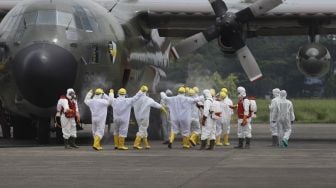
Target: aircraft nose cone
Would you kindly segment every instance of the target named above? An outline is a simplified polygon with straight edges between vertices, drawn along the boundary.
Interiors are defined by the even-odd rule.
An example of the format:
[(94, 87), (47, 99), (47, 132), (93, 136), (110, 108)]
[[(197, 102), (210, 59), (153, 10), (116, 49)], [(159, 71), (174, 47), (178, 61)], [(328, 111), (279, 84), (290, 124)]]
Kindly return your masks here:
[(77, 62), (73, 55), (67, 50), (56, 45), (45, 43), (38, 43), (29, 46), (23, 49), (14, 57), (13, 64), (13, 71), (19, 90), (24, 98), (33, 104), (39, 107), (50, 107), (56, 104), (59, 95), (65, 93), (67, 88), (73, 87), (76, 78), (77, 68)]

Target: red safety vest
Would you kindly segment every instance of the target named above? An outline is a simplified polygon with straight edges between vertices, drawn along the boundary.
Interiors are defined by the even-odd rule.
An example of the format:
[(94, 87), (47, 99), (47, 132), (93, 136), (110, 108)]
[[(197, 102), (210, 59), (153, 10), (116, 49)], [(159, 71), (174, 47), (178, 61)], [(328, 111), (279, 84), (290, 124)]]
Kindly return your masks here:
[(67, 111), (68, 112), (64, 112), (63, 106), (61, 110), (61, 114), (64, 113), (67, 118), (75, 118), (76, 116), (76, 103), (70, 100), (65, 96), (61, 96), (60, 99), (67, 99), (69, 107), (69, 109), (72, 109)]
[[(243, 102), (245, 98), (246, 100), (246, 97), (238, 101), (238, 105), (237, 110), (238, 117), (239, 119), (243, 119), (244, 117), (244, 107)], [(250, 109), (249, 108), (249, 113), (247, 117), (249, 117), (247, 118), (251, 117), (252, 113)]]

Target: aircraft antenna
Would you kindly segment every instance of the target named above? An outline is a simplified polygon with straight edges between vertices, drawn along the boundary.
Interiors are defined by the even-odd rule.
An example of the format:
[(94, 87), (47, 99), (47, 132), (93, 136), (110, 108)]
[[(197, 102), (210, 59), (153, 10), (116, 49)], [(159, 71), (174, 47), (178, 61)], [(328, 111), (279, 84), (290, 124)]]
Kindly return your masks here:
[(112, 12), (112, 11), (116, 6), (119, 2), (121, 0), (117, 0), (117, 1), (113, 6), (112, 8), (108, 10), (108, 12)]
[(68, 30), (72, 21), (72, 16), (66, 28), (66, 30)]
[(23, 17), (24, 29), (27, 29), (27, 25), (25, 17), (24, 19)]

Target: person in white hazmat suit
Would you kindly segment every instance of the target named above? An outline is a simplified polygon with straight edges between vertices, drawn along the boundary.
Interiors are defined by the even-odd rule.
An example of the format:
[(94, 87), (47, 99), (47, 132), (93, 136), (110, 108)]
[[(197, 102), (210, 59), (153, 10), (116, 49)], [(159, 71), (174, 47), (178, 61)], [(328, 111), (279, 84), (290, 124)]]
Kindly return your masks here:
[(238, 118), (238, 129), (237, 133), (238, 137), (238, 146), (234, 147), (237, 148), (243, 149), (244, 140), (246, 141), (245, 146), (246, 150), (250, 148), (250, 143), (252, 135), (251, 116), (250, 105), (250, 101), (246, 96), (246, 92), (245, 88), (241, 86), (237, 88), (238, 96), (237, 112)]
[(281, 90), (280, 93), (280, 98), (277, 104), (276, 110), (274, 110), (274, 115), (276, 122), (274, 122), (278, 124), (279, 135), (279, 139), (281, 142), (281, 146), (284, 147), (288, 147), (288, 141), (290, 137), (292, 129), (291, 130), (291, 125), (292, 125), (295, 119), (295, 113), (294, 115), (293, 105), (291, 101), (286, 99), (287, 95), (287, 93), (285, 90)]
[[(148, 133), (147, 131), (149, 124), (150, 111), (151, 107), (155, 108), (160, 109), (163, 111), (166, 111), (164, 107), (158, 103), (156, 102), (151, 98), (145, 95), (144, 95), (140, 97), (140, 99), (135, 102), (134, 101), (133, 107), (136, 120), (139, 127), (133, 147), (136, 149), (142, 149), (141, 145), (141, 141), (143, 138), (144, 144), (146, 149), (150, 149), (150, 145), (149, 145), (147, 137), (148, 137)], [(148, 93), (148, 88), (146, 85), (142, 85), (140, 90), (144, 93)]]
[(128, 147), (125, 146), (125, 139), (127, 136), (129, 124), (131, 109), (135, 102), (140, 99), (140, 97), (144, 95), (143, 91), (139, 91), (135, 96), (128, 98), (126, 98), (127, 91), (123, 88), (122, 88), (118, 90), (118, 97), (114, 99), (114, 92), (115, 91), (111, 90), (110, 91), (109, 97), (110, 96), (112, 100), (113, 115), (114, 125), (115, 123), (114, 130), (114, 137), (115, 149), (122, 150), (128, 150)]
[(205, 149), (207, 142), (207, 140), (211, 140), (210, 141), (209, 147), (206, 149), (209, 150), (215, 149), (214, 148), (216, 136), (216, 125), (219, 120), (221, 116), (220, 104), (219, 102), (214, 100), (212, 96), (211, 91), (206, 89), (203, 92), (205, 100), (204, 101), (204, 105), (203, 116), (201, 122), (202, 127), (200, 128), (202, 129), (201, 134), (201, 145), (200, 150), (201, 150)]
[(272, 145), (270, 146), (279, 146), (278, 131), (278, 126), (275, 119), (274, 114), (275, 114), (274, 111), (275, 111), (278, 104), (278, 102), (280, 99), (280, 89), (276, 88), (275, 87), (272, 91), (273, 99), (271, 100), (271, 104), (269, 105), (270, 115), (270, 128), (272, 139)]
[(60, 119), (64, 141), (64, 144), (66, 149), (75, 148), (80, 148), (75, 144), (75, 140), (77, 136), (76, 125), (76, 120), (79, 124), (80, 118), (78, 106), (76, 98), (77, 98), (75, 91), (71, 88), (70, 87), (67, 91), (66, 96), (61, 96), (57, 104), (57, 111), (60, 115)]
[[(192, 146), (194, 146), (197, 144), (198, 138), (201, 132), (200, 123), (200, 111), (196, 104), (195, 103), (192, 107), (191, 112), (191, 128), (190, 126), (191, 135), (189, 140)], [(192, 98), (198, 98), (194, 89), (190, 89), (188, 93), (188, 96)]]
[[(170, 117), (169, 110), (167, 106), (163, 100), (161, 98), (160, 103), (166, 110), (166, 112), (162, 111), (161, 110), (161, 115), (160, 113), (162, 123), (161, 124), (162, 132), (162, 136), (164, 141), (163, 144), (168, 144), (169, 142), (169, 137), (171, 129)], [(171, 90), (167, 89), (165, 92), (168, 97), (172, 96), (172, 94)]]
[(223, 132), (224, 134), (224, 146), (228, 146), (230, 145), (229, 141), (230, 125), (231, 117), (233, 113), (233, 110), (229, 107), (233, 105), (232, 101), (228, 98), (227, 93), (228, 92), (221, 91), (219, 96), (220, 100), (220, 108), (222, 111), (221, 117), (219, 121), (217, 122), (216, 131), (216, 145), (219, 146), (223, 145), (221, 142), (221, 136)]
[(171, 123), (171, 135), (170, 133), (168, 148), (170, 149), (172, 148), (172, 144), (175, 138), (175, 134), (176, 136), (180, 131), (183, 137), (182, 144), (183, 142), (183, 148), (188, 149), (190, 148), (189, 138), (190, 134), (191, 114), (191, 110), (193, 105), (195, 105), (197, 101), (201, 100), (201, 98), (196, 99), (185, 96), (186, 91), (184, 87), (180, 87), (178, 90), (178, 94), (177, 96), (169, 97), (163, 92), (160, 93), (161, 97), (162, 100), (167, 104), (169, 111)]
[(112, 99), (109, 98), (104, 92), (101, 88), (96, 88), (94, 95), (92, 90), (89, 91), (86, 96), (84, 100), (84, 102), (89, 108), (91, 112), (92, 128), (92, 132), (94, 140), (93, 145), (93, 149), (97, 150), (98, 151), (103, 149), (101, 145), (101, 139), (102, 139), (104, 135), (105, 123), (106, 125), (107, 109), (110, 104), (111, 106)]

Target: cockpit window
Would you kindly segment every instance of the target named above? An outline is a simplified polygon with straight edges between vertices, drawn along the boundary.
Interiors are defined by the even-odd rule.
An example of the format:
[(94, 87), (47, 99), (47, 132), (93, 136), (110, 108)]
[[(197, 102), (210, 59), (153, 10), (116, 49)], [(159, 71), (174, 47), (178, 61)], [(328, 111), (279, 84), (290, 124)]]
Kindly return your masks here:
[(38, 11), (37, 21), (36, 24), (39, 25), (56, 25), (56, 11), (52, 10), (53, 11), (49, 11), (41, 10), (42, 11)]
[(37, 16), (37, 12), (29, 12), (31, 13), (26, 13), (23, 15), (24, 21), (26, 25), (34, 25), (36, 22)]
[(76, 21), (73, 16), (73, 15), (69, 13), (61, 12), (58, 11), (57, 14), (57, 25), (63, 26), (69, 28), (76, 28)]

